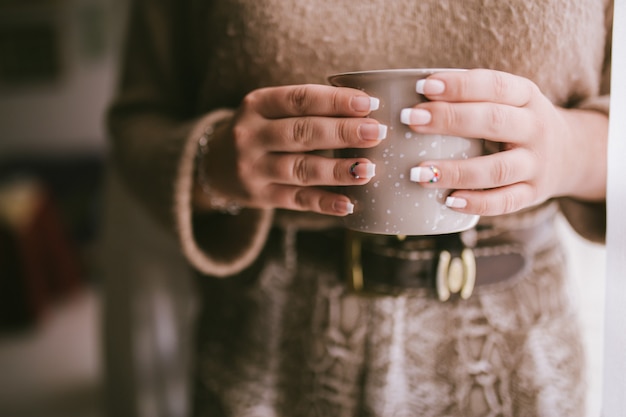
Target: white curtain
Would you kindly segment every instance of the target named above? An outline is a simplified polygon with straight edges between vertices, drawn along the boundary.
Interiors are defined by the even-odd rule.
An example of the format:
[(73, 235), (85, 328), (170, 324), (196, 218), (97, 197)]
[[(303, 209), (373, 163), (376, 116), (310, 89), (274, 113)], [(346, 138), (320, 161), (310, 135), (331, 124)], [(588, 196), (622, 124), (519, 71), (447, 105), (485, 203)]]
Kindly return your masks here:
[(626, 206), (626, 124), (626, 0), (615, 0), (612, 63), (611, 106), (609, 134), (607, 208), (608, 213), (607, 226), (607, 266), (604, 364), (603, 402), (603, 417), (626, 417), (626, 217), (624, 213)]

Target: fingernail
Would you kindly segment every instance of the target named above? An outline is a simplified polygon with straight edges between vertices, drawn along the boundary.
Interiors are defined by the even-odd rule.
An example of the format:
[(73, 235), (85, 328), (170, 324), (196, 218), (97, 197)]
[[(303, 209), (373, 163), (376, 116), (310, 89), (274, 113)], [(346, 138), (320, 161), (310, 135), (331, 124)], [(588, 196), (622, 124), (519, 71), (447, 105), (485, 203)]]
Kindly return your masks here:
[(334, 211), (340, 214), (353, 214), (354, 210), (354, 204), (348, 201), (341, 200), (333, 202), (333, 207)]
[(380, 104), (380, 100), (376, 98), (372, 97), (360, 96), (352, 97), (351, 104), (352, 109), (358, 112), (370, 112), (378, 109)]
[(350, 173), (354, 178), (359, 179), (364, 178), (369, 179), (375, 176), (375, 169), (376, 165), (370, 162), (365, 163), (356, 162), (350, 166)]
[(427, 94), (431, 95), (442, 94), (445, 90), (445, 83), (439, 80), (431, 79), (422, 79), (417, 81), (416, 86), (416, 92), (419, 94)]
[(366, 123), (359, 126), (359, 135), (361, 139), (368, 140), (382, 140), (386, 138), (387, 132), (387, 126), (383, 124)]
[(429, 111), (422, 109), (406, 108), (402, 109), (400, 117), (402, 123), (408, 125), (423, 125), (427, 124), (431, 121), (432, 117), (431, 113)]
[(465, 208), (467, 205), (467, 200), (463, 198), (450, 196), (446, 198), (445, 204), (447, 207), (454, 208)]
[(438, 182), (441, 177), (441, 172), (437, 167), (433, 166), (427, 167), (415, 167), (411, 168), (410, 173), (410, 180), (414, 182), (427, 182), (434, 183)]

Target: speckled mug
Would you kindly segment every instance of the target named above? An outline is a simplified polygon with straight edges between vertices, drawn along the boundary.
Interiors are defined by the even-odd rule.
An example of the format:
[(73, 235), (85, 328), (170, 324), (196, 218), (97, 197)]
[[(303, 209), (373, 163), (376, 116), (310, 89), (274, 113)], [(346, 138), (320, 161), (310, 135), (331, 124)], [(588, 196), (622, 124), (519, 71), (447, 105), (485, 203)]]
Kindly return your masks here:
[(345, 149), (337, 152), (338, 156), (346, 158), (366, 158), (376, 164), (376, 174), (367, 185), (349, 186), (341, 189), (355, 205), (354, 213), (344, 218), (346, 227), (361, 232), (392, 235), (432, 235), (458, 232), (469, 229), (477, 224), (480, 216), (460, 213), (445, 206), (445, 200), (452, 190), (425, 188), (415, 182), (410, 181), (410, 170), (424, 160), (453, 159), (464, 159), (481, 155), (483, 151), (483, 140), (441, 135), (417, 134), (400, 121), (401, 110), (428, 100), (416, 92), (416, 82), (434, 73), (451, 69), (393, 69), (342, 73), (329, 76), (328, 81), (335, 86), (357, 88), (380, 100), (380, 107), (371, 113), (371, 117), (388, 126), (387, 138), (375, 147), (367, 149)]

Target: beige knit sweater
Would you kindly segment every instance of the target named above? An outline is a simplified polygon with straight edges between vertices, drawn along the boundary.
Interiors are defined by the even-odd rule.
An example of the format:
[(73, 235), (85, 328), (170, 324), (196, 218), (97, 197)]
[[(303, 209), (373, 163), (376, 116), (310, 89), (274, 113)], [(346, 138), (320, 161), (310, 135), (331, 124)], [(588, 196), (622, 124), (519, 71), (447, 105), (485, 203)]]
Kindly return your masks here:
[[(184, 253), (193, 265), (205, 273), (224, 276), (241, 270), (259, 255), (272, 222), (294, 222), (301, 225), (329, 226), (337, 220), (298, 213), (246, 210), (237, 216), (193, 212), (191, 204), (192, 174), (197, 139), (208, 124), (231, 114), (218, 109), (235, 109), (244, 95), (255, 88), (280, 84), (325, 83), (329, 73), (369, 69), (423, 67), (483, 67), (511, 72), (532, 79), (556, 105), (608, 111), (612, 3), (608, 0), (508, 0), (504, 1), (486, 0), (374, 0), (358, 2), (351, 0), (227, 0), (223, 1), (139, 0), (134, 3), (119, 91), (109, 114), (113, 159), (131, 189), (165, 225), (178, 234)], [(587, 204), (562, 198), (560, 206), (575, 229), (588, 239), (603, 240), (605, 224), (605, 204)], [(226, 234), (237, 239), (214, 239)]]

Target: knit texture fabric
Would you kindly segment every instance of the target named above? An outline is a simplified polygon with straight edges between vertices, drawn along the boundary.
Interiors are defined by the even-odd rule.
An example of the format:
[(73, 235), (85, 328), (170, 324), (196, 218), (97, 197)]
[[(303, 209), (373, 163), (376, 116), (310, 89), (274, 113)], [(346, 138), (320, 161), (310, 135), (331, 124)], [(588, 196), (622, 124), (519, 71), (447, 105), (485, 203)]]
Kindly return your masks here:
[[(557, 105), (588, 108), (607, 112), (610, 74), (610, 44), (612, 3), (605, 0), (494, 1), (485, 0), (453, 1), (397, 1), (373, 0), (357, 5), (347, 0), (299, 1), (268, 0), (197, 1), (137, 0), (134, 4), (119, 92), (109, 112), (113, 159), (129, 185), (153, 214), (172, 230), (194, 228), (189, 222), (189, 180), (174, 178), (190, 170), (179, 169), (192, 155), (182, 153), (186, 143), (196, 141), (206, 122), (202, 115), (223, 107), (236, 108), (246, 93), (256, 88), (281, 84), (326, 83), (326, 76), (337, 72), (372, 69), (426, 67), (492, 68), (528, 77)], [(192, 264), (207, 273), (226, 275), (242, 269), (259, 253), (264, 236), (250, 236), (256, 233), (267, 233), (268, 227), (252, 223), (273, 221), (271, 213), (249, 212), (237, 220), (216, 216), (201, 222), (219, 226), (226, 222), (244, 234), (237, 245), (210, 245), (202, 251), (195, 250), (188, 233), (182, 233), (182, 247)], [(600, 240), (604, 237), (605, 204), (584, 204), (567, 199), (564, 203), (565, 212), (576, 230), (588, 238)], [(306, 223), (317, 216), (288, 213), (289, 221), (298, 220)], [(210, 228), (202, 231), (203, 238), (211, 233)]]

